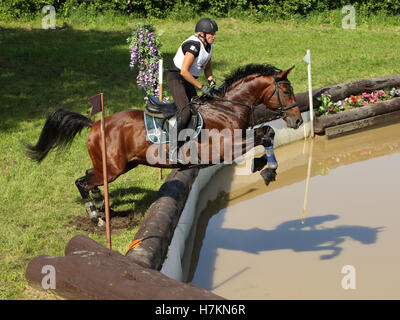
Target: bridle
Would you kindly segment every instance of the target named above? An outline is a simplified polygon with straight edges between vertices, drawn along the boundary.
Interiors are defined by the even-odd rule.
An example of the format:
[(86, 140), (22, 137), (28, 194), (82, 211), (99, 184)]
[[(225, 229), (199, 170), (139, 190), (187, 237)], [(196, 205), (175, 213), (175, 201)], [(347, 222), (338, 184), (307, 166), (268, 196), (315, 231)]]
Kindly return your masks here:
[[(258, 106), (263, 105), (267, 106), (267, 103), (271, 100), (275, 93), (277, 94), (278, 106), (278, 111), (272, 110), (267, 108), (267, 112), (272, 113), (272, 117), (268, 120), (270, 121), (275, 120), (281, 118), (285, 119), (287, 116), (286, 110), (287, 111), (299, 105), (296, 102), (288, 106), (283, 106), (281, 100), (280, 95), (279, 84), (288, 84), (292, 89), (290, 82), (287, 80), (280, 80), (277, 78), (277, 74), (275, 71), (274, 76), (274, 89), (268, 99), (261, 104), (256, 106), (216, 96), (212, 98), (222, 101), (228, 102), (239, 105), (244, 106), (250, 109), (250, 116), (253, 120), (253, 121), (249, 121), (254, 123), (254, 115), (253, 115), (255, 110)], [(234, 116), (244, 122), (247, 122), (239, 116), (230, 111), (224, 109), (219, 107), (213, 106), (209, 104), (206, 104), (208, 107), (219, 110)], [(193, 101), (191, 103), (199, 104)]]
[(287, 116), (286, 111), (298, 106), (298, 104), (294, 103), (288, 106), (283, 107), (280, 97), (279, 84), (288, 84), (293, 92), (293, 90), (291, 86), (291, 83), (287, 80), (278, 80), (277, 78), (277, 74), (275, 71), (274, 76), (274, 82), (275, 86), (273, 91), (269, 97), (263, 104), (267, 105), (267, 104), (271, 99), (274, 95), (276, 92), (278, 102), (279, 112), (271, 110), (270, 111), (274, 112), (277, 114), (277, 118), (283, 117), (281, 118), (285, 119)]

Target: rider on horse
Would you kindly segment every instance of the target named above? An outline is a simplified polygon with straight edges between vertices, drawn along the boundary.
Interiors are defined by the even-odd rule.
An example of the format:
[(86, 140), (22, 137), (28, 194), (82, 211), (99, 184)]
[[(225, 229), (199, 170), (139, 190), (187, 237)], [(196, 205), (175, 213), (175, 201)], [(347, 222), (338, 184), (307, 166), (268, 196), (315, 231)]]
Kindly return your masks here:
[(179, 132), (186, 127), (191, 114), (190, 107), (190, 101), (196, 95), (196, 88), (200, 89), (203, 94), (207, 96), (212, 96), (213, 89), (200, 83), (197, 79), (203, 71), (208, 82), (212, 86), (216, 84), (213, 76), (211, 58), (213, 50), (213, 46), (218, 28), (217, 24), (212, 18), (202, 18), (197, 23), (195, 29), (195, 34), (184, 41), (181, 45), (176, 53), (168, 73), (167, 83), (174, 101), (178, 109), (176, 117), (177, 122), (175, 127), (178, 136)]

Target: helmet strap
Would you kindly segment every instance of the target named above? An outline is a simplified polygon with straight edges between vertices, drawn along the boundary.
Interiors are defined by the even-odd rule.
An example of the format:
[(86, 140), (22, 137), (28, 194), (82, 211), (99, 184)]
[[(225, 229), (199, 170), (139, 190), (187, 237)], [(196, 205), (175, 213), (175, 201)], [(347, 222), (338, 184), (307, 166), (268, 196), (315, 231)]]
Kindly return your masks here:
[(207, 33), (205, 32), (203, 32), (204, 35), (199, 34), (199, 37), (203, 38), (203, 39), (208, 47), (209, 44), (206, 38)]

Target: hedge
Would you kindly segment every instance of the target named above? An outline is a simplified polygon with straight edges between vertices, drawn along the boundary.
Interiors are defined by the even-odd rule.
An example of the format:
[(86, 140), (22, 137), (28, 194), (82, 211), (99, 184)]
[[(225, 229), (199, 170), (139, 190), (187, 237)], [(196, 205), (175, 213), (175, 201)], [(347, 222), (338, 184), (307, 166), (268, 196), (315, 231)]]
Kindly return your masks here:
[(388, 0), (384, 1), (368, 0), (337, 0), (333, 1), (323, 0), (286, 0), (288, 1), (274, 0), (249, 1), (243, 0), (2, 0), (0, 3), (0, 18), (16, 18), (33, 16), (39, 13), (42, 7), (46, 5), (53, 5), (58, 13), (67, 16), (76, 8), (88, 9), (92, 12), (103, 12), (106, 10), (112, 10), (122, 14), (139, 16), (144, 17), (166, 17), (172, 13), (184, 10), (194, 15), (206, 12), (217, 17), (223, 17), (233, 11), (238, 12), (248, 12), (262, 16), (283, 18), (297, 14), (302, 15), (306, 15), (313, 11), (319, 11), (339, 9), (348, 4), (352, 4), (355, 7), (366, 12), (384, 11), (393, 14), (400, 14), (400, 0)]

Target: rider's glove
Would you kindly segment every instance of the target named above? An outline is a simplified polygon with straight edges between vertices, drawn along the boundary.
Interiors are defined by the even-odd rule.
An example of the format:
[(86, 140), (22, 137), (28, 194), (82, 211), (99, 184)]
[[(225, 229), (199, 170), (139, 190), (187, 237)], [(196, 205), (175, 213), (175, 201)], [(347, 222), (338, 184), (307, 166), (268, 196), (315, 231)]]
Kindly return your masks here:
[(202, 91), (200, 92), (204, 93), (202, 94), (208, 97), (212, 97), (213, 96), (212, 92), (212, 88), (208, 87), (204, 85), (203, 85), (200, 90)]
[(216, 82), (214, 78), (208, 80), (208, 84), (212, 87), (212, 86), (216, 85)]

